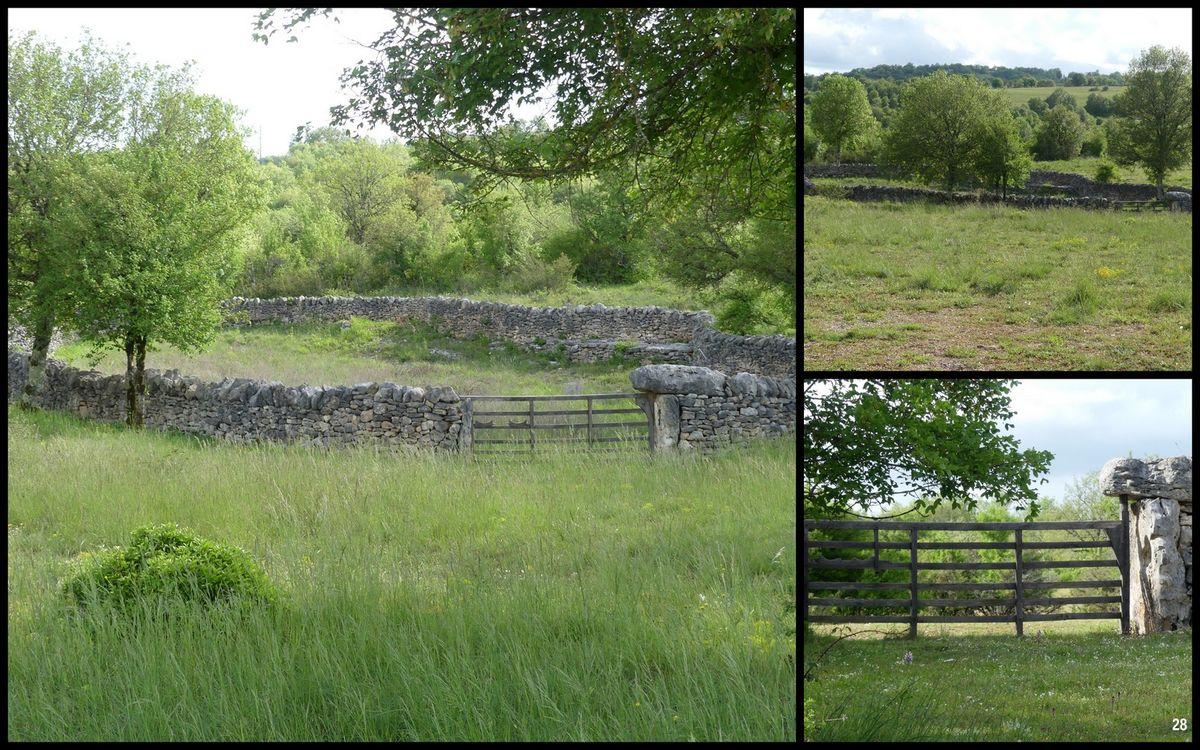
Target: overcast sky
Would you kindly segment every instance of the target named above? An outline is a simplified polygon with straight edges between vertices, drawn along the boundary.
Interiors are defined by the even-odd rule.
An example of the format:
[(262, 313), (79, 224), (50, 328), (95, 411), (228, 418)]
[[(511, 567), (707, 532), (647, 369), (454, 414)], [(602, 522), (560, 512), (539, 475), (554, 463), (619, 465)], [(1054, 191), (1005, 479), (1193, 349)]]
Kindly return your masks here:
[[(340, 23), (318, 18), (298, 34), (299, 42), (286, 44), (287, 33), (277, 33), (267, 46), (251, 40), (257, 9), (161, 9), (40, 8), (8, 10), (10, 35), (32, 30), (67, 48), (75, 47), (85, 26), (111, 47), (129, 45), (138, 62), (177, 65), (194, 59), (199, 91), (225, 99), (246, 111), (241, 123), (255, 131), (245, 144), (258, 155), (260, 130), (263, 156), (284, 155), (297, 126), (310, 121), (316, 126), (327, 124), (330, 106), (348, 101), (351, 95), (342, 91), (338, 78), (342, 71), (374, 53), (357, 43), (371, 44), (382, 31), (393, 26), (392, 14), (381, 9), (337, 10)], [(515, 110), (517, 115), (526, 119), (543, 113), (547, 106), (526, 105)], [(379, 140), (393, 135), (384, 127), (367, 132)]]
[(1045, 484), (1038, 490), (1044, 495), (1060, 500), (1069, 481), (1101, 468), (1108, 459), (1130, 455), (1139, 459), (1151, 454), (1161, 457), (1192, 454), (1192, 406), (1190, 380), (1073, 380), (1023, 380), (1011, 391), (1013, 434), (1023, 447), (1049, 450), (1055, 454)]
[(804, 8), (803, 58), (805, 74), (819, 74), (884, 64), (920, 64), (953, 63), (1016, 67), (1060, 68), (1062, 73), (1099, 71), (1103, 73), (1125, 72), (1136, 54), (1156, 44), (1181, 48), (1191, 56), (1192, 9), (822, 9)]

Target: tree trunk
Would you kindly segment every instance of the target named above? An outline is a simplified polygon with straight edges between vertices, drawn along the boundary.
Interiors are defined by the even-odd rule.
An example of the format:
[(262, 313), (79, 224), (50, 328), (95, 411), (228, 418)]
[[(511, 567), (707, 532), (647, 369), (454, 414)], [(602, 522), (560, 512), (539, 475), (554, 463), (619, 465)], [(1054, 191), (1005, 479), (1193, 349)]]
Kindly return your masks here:
[(135, 357), (137, 350), (137, 337), (133, 334), (127, 334), (125, 341), (126, 365), (126, 425), (136, 428), (140, 426), (140, 409), (138, 401)]
[(144, 426), (145, 392), (145, 358), (147, 339), (144, 335), (137, 338), (136, 345), (136, 363), (135, 389), (136, 403), (136, 427), (140, 428)]
[(20, 404), (27, 408), (40, 408), (44, 396), (45, 382), (44, 371), (49, 348), (53, 335), (53, 320), (47, 316), (41, 318), (36, 321), (33, 332), (27, 377), (21, 393)]
[(1164, 181), (1164, 176), (1160, 175), (1156, 180), (1157, 196), (1158, 200), (1163, 200), (1165, 196), (1163, 183)]

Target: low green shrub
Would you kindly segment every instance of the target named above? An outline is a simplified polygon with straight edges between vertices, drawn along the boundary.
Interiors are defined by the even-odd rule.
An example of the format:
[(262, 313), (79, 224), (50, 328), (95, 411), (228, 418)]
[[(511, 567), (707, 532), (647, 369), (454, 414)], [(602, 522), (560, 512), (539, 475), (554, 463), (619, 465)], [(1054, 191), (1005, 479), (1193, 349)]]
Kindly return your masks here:
[(239, 600), (273, 604), (279, 600), (276, 590), (257, 563), (242, 549), (199, 537), (173, 524), (160, 524), (134, 529), (129, 547), (102, 548), (94, 552), (83, 552), (69, 563), (68, 571), (61, 582), (61, 593), (68, 603), (82, 609), (97, 603), (107, 603), (128, 612), (145, 600), (171, 598), (208, 603)]
[(1106, 185), (1119, 179), (1119, 174), (1115, 165), (1109, 162), (1101, 162), (1098, 166), (1095, 173), (1095, 181)]

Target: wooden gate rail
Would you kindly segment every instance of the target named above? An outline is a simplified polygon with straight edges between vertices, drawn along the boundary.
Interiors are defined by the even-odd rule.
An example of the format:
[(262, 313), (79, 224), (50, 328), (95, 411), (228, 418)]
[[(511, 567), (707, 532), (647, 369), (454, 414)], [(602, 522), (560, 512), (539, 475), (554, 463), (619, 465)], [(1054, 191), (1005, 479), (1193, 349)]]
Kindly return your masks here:
[[(1023, 623), (1093, 619), (1119, 619), (1122, 633), (1129, 633), (1128, 496), (1121, 495), (1121, 520), (1101, 521), (1011, 522), (979, 522), (975, 523), (826, 520), (805, 520), (802, 544), (803, 617), (810, 622), (851, 623), (909, 623), (909, 637), (915, 637), (918, 623), (955, 623), (986, 622), (1015, 623), (1017, 636), (1023, 635)], [(919, 563), (917, 557), (919, 549), (1013, 549), (1014, 561), (997, 563)], [(1014, 581), (999, 583), (919, 583), (916, 576), (919, 570), (1014, 570)], [(809, 568), (868, 570), (909, 570), (909, 582), (830, 582), (809, 580)], [(1025, 571), (1069, 567), (1117, 567), (1121, 578), (1095, 581), (1026, 581)], [(1012, 531), (1015, 537), (1013, 542), (919, 542), (918, 533), (929, 530), (970, 531)], [(1024, 550), (1097, 548), (1109, 547), (1115, 552), (1115, 560), (1093, 560), (1023, 561)], [(1025, 542), (1024, 531), (1088, 529), (1105, 531), (1109, 541)], [(809, 615), (809, 606), (908, 607), (908, 615), (859, 616)], [(937, 616), (917, 614), (921, 607), (979, 607), (984, 606), (1015, 606), (1014, 615), (994, 616)], [(906, 598), (882, 599), (810, 597), (811, 590), (908, 590)], [(1025, 613), (1026, 605), (1109, 604), (1120, 603), (1120, 611), (1039, 614)], [(988, 590), (1013, 591), (1011, 599), (969, 599), (919, 598), (919, 591), (984, 591)], [(874, 541), (809, 540), (809, 529), (854, 529), (874, 531)], [(1104, 588), (1120, 587), (1120, 596), (1079, 596), (1067, 597), (1029, 596), (1030, 592), (1040, 590)], [(872, 551), (871, 558), (853, 560), (810, 558), (810, 548), (863, 549)], [(879, 530), (908, 530), (908, 542), (879, 541)], [(908, 562), (880, 560), (879, 550), (909, 550)]]
[[(637, 398), (638, 393), (610, 393), (543, 396), (464, 396), (464, 419), (470, 432), (469, 445), (474, 454), (531, 453), (537, 445), (556, 444), (575, 444), (590, 447), (594, 444), (629, 442), (630, 436), (614, 435), (608, 430), (635, 431), (644, 427), (647, 448), (649, 448), (649, 416), (641, 407), (596, 409), (594, 401)], [(476, 438), (476, 432), (485, 430), (524, 431), (529, 435), (526, 440)], [(586, 401), (586, 408), (537, 411), (534, 404), (549, 401)], [(475, 402), (487, 401), (527, 403), (527, 408), (516, 410), (502, 408), (485, 411), (477, 409)], [(618, 414), (641, 414), (643, 419), (623, 421), (600, 421), (595, 417)], [(569, 421), (538, 424), (538, 418), (584, 416), (583, 421)], [(568, 431), (563, 435), (553, 432), (539, 437), (535, 431)], [(479, 450), (474, 448), (476, 444), (497, 446), (497, 448)], [(524, 417), (524, 419), (494, 419), (498, 417)], [(512, 450), (499, 450), (499, 446), (507, 446)], [(577, 433), (582, 433), (582, 437), (573, 437)], [(502, 432), (497, 435), (515, 434)]]

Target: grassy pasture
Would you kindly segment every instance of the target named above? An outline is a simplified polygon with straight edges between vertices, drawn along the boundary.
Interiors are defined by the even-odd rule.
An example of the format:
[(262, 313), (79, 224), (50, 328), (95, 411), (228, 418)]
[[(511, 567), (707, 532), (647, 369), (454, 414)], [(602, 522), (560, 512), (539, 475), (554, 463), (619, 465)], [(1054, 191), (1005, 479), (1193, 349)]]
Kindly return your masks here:
[[(410, 385), (451, 385), (462, 395), (551, 395), (565, 393), (567, 384), (576, 382), (583, 392), (630, 392), (629, 373), (639, 362), (619, 360), (593, 364), (573, 364), (551, 354), (521, 352), (511, 346), (491, 352), (485, 340), (455, 340), (422, 326), (354, 318), (346, 330), (337, 323), (275, 324), (222, 330), (208, 351), (190, 355), (168, 346), (147, 355), (147, 366), (163, 370), (172, 369), (214, 382), (225, 377), (250, 377), (290, 384), (335, 385), (374, 381)], [(63, 345), (54, 356), (80, 368), (89, 368), (88, 345), (76, 342)], [(125, 368), (124, 353), (109, 349), (95, 367), (106, 373), (123, 373)], [(430, 352), (431, 348), (454, 352), (462, 359), (450, 360)]]
[[(1122, 637), (1114, 620), (1027, 623), (1025, 638), (1016, 638), (1012, 624), (920, 624), (916, 640), (905, 639), (906, 625), (813, 625), (814, 635), (803, 643), (806, 662), (823, 652), (837, 634), (867, 630), (885, 631), (894, 635), (872, 633), (851, 637), (833, 646), (816, 668), (816, 679), (804, 682), (804, 738), (819, 741), (1055, 741), (1106, 742), (1191, 741), (1191, 631), (1140, 637)], [(1171, 731), (1175, 718), (1187, 718), (1187, 731)], [(906, 650), (913, 652), (912, 664), (902, 663)]]
[(1063, 88), (1074, 97), (1080, 107), (1084, 106), (1090, 94), (1095, 93), (1110, 99), (1124, 90), (1125, 86), (1109, 86), (1108, 91), (1089, 91), (1090, 86), (1065, 86), (1061, 87), (1045, 87), (1007, 88), (999, 90), (1008, 104), (1014, 107), (1022, 105), (1027, 105), (1030, 99), (1035, 97), (1044, 101), (1053, 91), (1059, 88)]
[(927, 204), (861, 203), (806, 196), (804, 230), (804, 364), (807, 369), (983, 369), (1186, 370), (1191, 368), (1191, 216), (1186, 214), (1125, 214), (1072, 209), (1026, 210), (997, 206), (942, 206)]
[[(8, 439), (8, 739), (13, 740), (796, 740), (796, 466), (794, 441), (774, 441), (707, 457), (591, 456), (552, 453), (523, 461), (390, 454), (361, 448), (328, 452), (280, 445), (238, 446), (173, 434), (140, 433), (52, 414), (31, 414), (10, 408)], [(174, 611), (168, 625), (144, 616), (131, 622), (97, 613), (75, 623), (65, 619), (54, 589), (63, 562), (85, 549), (127, 543), (130, 528), (174, 520), (203, 536), (243, 547), (261, 562), (288, 602), (280, 612), (235, 620), (227, 612)]]

